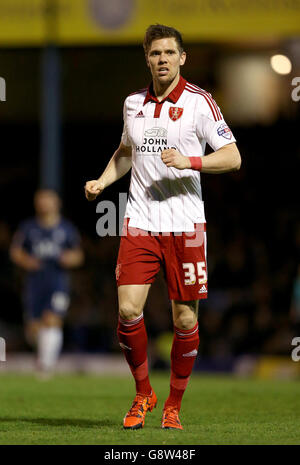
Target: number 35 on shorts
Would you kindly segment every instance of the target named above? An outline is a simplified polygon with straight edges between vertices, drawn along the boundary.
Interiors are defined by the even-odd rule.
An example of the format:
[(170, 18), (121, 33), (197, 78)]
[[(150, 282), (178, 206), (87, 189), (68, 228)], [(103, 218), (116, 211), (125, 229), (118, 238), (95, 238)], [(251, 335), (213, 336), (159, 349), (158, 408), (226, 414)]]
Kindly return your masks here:
[(207, 278), (206, 267), (205, 261), (201, 261), (196, 263), (196, 267), (194, 263), (182, 263), (182, 268), (183, 266), (185, 281), (184, 279), (184, 284), (187, 285), (192, 285), (196, 284), (198, 278), (198, 284), (203, 284), (207, 282)]

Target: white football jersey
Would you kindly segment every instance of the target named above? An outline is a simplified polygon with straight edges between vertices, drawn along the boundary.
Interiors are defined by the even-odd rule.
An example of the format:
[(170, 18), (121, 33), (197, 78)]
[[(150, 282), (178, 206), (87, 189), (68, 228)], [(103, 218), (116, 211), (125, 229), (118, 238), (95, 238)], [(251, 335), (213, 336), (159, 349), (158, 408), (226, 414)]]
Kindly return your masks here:
[(210, 94), (193, 84), (180, 77), (178, 85), (162, 102), (158, 101), (154, 94), (152, 86), (129, 95), (126, 99), (124, 105), (124, 126), (121, 143), (132, 148), (132, 168), (130, 188), (125, 217), (130, 218), (129, 226), (155, 232), (188, 232), (194, 230), (194, 223), (205, 223), (205, 218), (199, 172), (191, 169), (180, 170), (172, 167), (167, 167), (161, 159), (161, 152), (167, 148), (176, 148), (183, 156), (204, 156), (206, 143), (215, 151), (226, 145), (236, 141), (231, 131), (225, 122), (222, 113)]

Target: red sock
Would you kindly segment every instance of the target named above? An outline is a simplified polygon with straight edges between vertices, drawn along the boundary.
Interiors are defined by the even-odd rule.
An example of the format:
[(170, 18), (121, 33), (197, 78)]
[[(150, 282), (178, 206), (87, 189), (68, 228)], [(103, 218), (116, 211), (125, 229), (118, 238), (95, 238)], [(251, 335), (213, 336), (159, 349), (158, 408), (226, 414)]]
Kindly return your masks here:
[(169, 396), (165, 403), (165, 407), (173, 405), (180, 410), (182, 397), (187, 386), (197, 353), (199, 342), (198, 322), (192, 329), (186, 330), (185, 331), (174, 326), (174, 335), (171, 356), (171, 368), (170, 391)]
[(118, 330), (117, 330), (119, 342), (135, 380), (136, 386), (136, 392), (146, 395), (150, 395), (152, 390), (148, 375), (147, 346), (147, 334), (144, 322), (143, 314), (133, 320), (124, 320), (119, 316)]

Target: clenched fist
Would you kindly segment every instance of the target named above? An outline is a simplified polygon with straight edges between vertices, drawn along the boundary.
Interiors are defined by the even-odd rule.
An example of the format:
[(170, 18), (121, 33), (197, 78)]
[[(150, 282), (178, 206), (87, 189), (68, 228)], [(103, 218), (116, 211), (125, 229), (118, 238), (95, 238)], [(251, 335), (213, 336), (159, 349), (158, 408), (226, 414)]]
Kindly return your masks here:
[(96, 180), (91, 180), (86, 183), (84, 188), (85, 190), (85, 195), (88, 201), (92, 201), (103, 191), (105, 186), (104, 185), (102, 181)]
[(167, 149), (162, 151), (161, 156), (162, 161), (164, 162), (167, 167), (174, 167), (181, 170), (184, 169), (191, 168), (191, 164), (189, 158), (181, 154), (178, 150), (174, 149)]

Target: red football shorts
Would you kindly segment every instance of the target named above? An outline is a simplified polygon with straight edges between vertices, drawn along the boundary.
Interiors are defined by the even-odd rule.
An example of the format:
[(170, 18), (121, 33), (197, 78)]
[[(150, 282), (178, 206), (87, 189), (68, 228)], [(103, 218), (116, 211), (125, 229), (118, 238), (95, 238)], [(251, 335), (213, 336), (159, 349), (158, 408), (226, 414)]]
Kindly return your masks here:
[(195, 224), (195, 231), (179, 233), (155, 233), (136, 228), (128, 227), (129, 218), (125, 218), (117, 261), (116, 274), (117, 285), (144, 284), (153, 283), (161, 265), (167, 282), (169, 298), (174, 300), (187, 301), (207, 298), (207, 274), (206, 251), (206, 224)]

